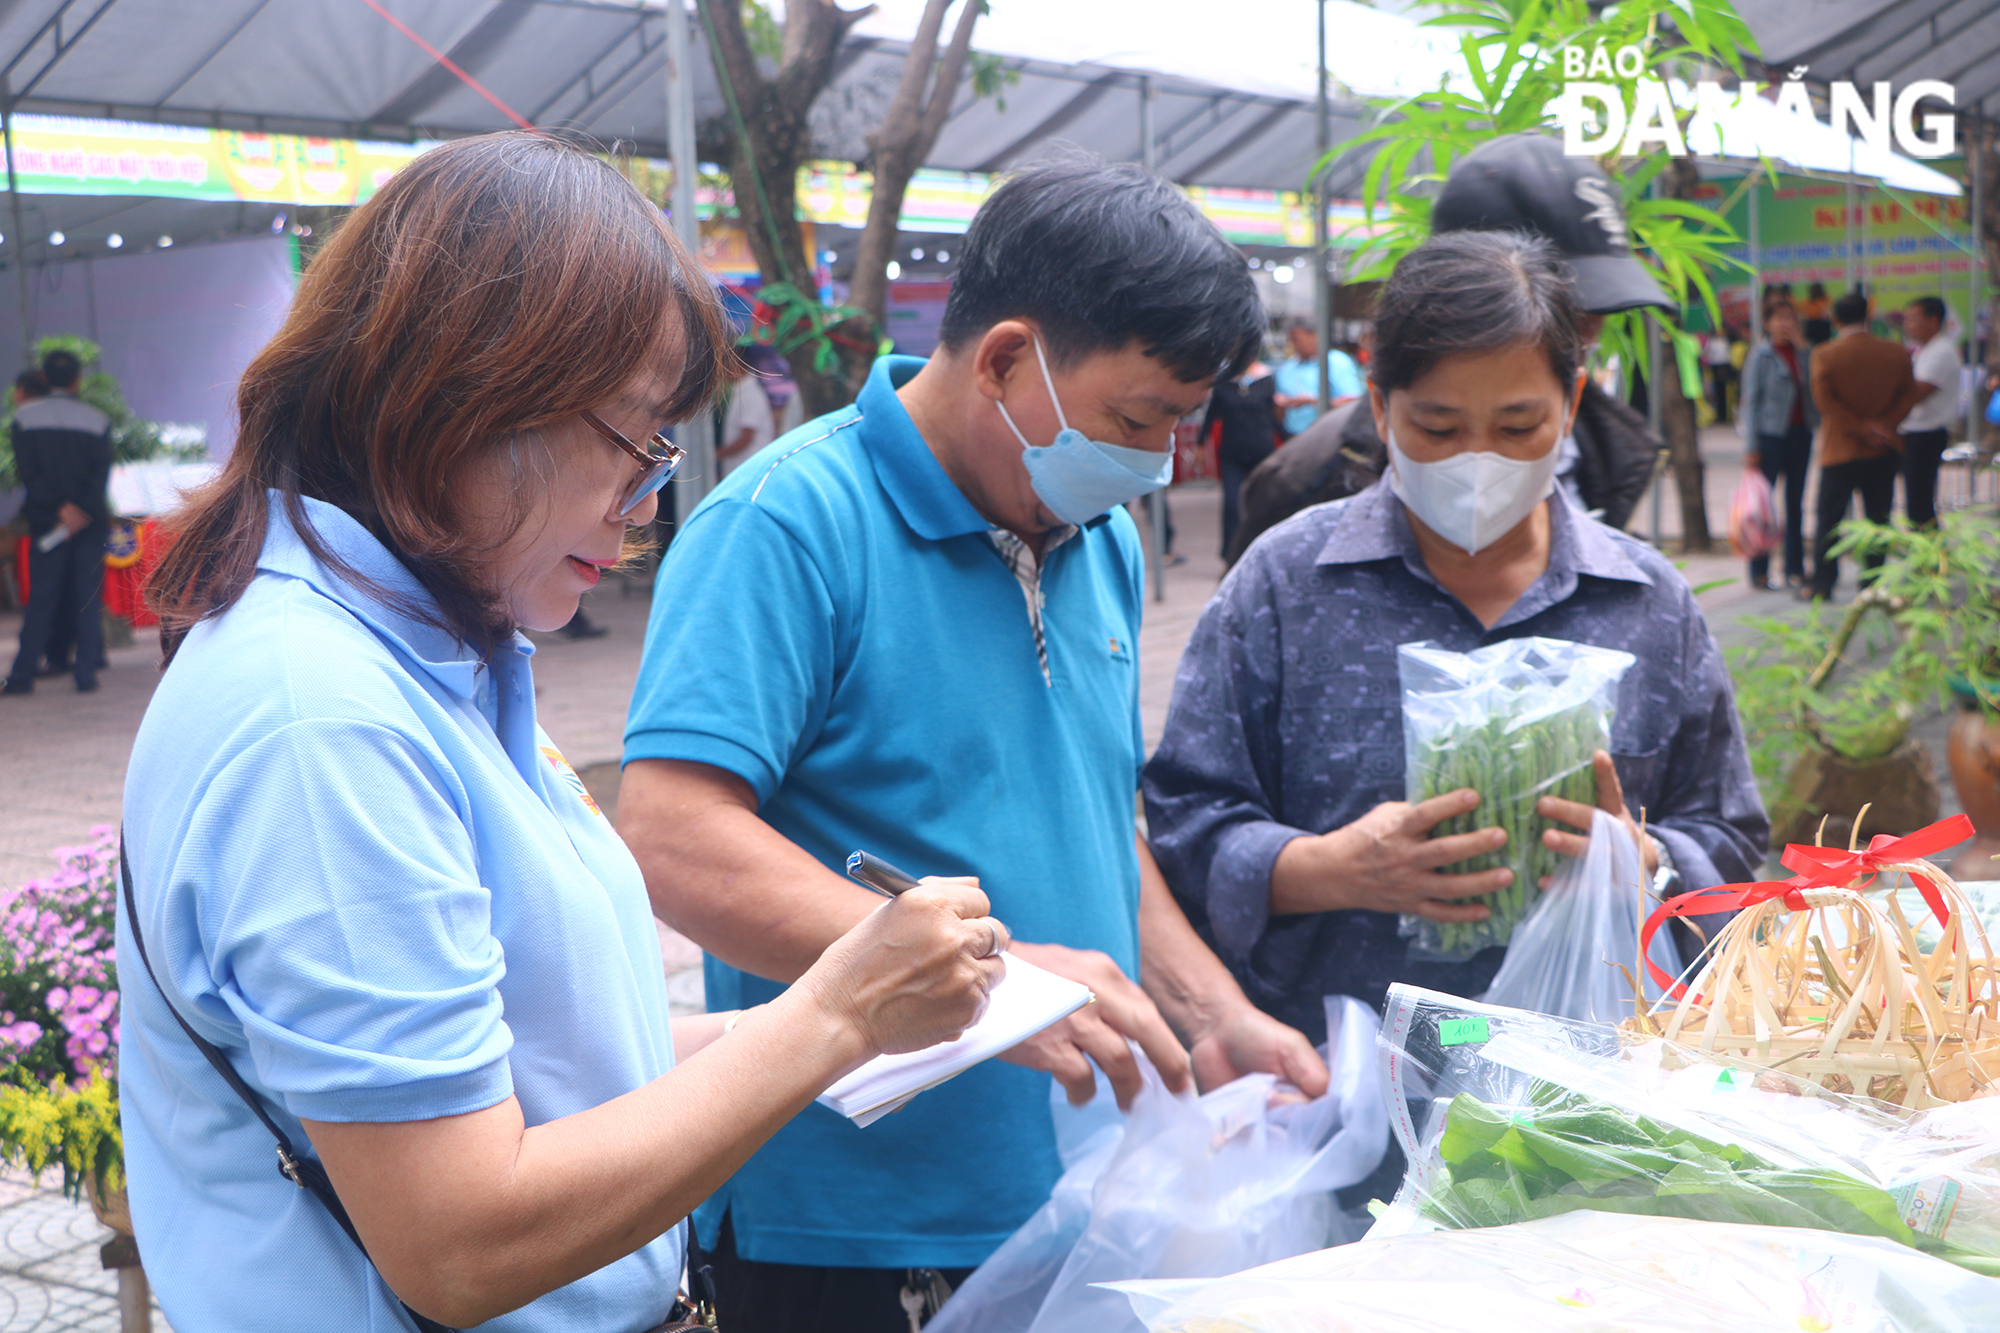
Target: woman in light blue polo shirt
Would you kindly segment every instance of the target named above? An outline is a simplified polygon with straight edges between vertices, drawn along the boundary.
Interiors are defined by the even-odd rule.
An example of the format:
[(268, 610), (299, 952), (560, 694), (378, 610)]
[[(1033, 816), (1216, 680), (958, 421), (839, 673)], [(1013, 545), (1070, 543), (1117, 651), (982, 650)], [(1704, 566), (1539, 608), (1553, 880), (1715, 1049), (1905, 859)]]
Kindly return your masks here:
[[(525, 629), (557, 629), (646, 522), (678, 453), (656, 431), (702, 407), (731, 358), (716, 299), (647, 201), (605, 163), (550, 139), (515, 133), (443, 145), (412, 162), (342, 227), (309, 268), (284, 327), (243, 376), (240, 438), (219, 479), (191, 499), (150, 591), (162, 614), (167, 667), (133, 748), (124, 809), (133, 910), (120, 912), (123, 1125), (137, 1238), (167, 1315), (180, 1329), (380, 1330), (439, 1324), (513, 1330), (648, 1330), (668, 1320), (682, 1266), (681, 1218), (832, 1080), (879, 1051), (915, 1049), (958, 1033), (981, 1008), (1007, 936), (970, 883), (930, 883), (876, 912), (768, 1006), (670, 1023), (655, 929), (639, 869), (537, 722)], [(273, 1169), (274, 1133), (291, 1147), (300, 1181), (324, 1166), (327, 1202)]]

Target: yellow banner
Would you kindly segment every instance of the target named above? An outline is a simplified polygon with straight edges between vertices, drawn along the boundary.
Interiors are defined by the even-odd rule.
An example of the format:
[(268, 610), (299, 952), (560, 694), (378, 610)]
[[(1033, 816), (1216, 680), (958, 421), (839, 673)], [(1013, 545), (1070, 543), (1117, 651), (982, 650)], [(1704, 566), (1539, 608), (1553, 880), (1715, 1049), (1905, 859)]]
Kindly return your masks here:
[(14, 119), (15, 171), (23, 194), (136, 195), (203, 200), (342, 205), (362, 202), (401, 167), (435, 141), (407, 143), (361, 141), (80, 118), (23, 114)]
[[(23, 114), (14, 119), (15, 169), (24, 194), (135, 195), (214, 201), (347, 205), (364, 202), (401, 167), (437, 142), (427, 140), (408, 143), (321, 138), (94, 119)], [(1187, 193), (1233, 243), (1302, 248), (1311, 245), (1310, 205), (1296, 192), (1195, 187)], [(904, 231), (961, 234), (997, 182), (988, 175), (927, 170), (917, 172), (906, 189), (900, 221)], [(800, 170), (797, 196), (802, 219), (856, 229), (866, 224), (873, 176), (840, 162), (816, 162)], [(671, 172), (667, 163), (651, 159), (629, 163), (628, 172), (647, 194), (664, 201)], [(734, 206), (728, 191), (704, 185), (696, 193), (703, 218)], [(1333, 215), (1359, 211), (1336, 201)]]

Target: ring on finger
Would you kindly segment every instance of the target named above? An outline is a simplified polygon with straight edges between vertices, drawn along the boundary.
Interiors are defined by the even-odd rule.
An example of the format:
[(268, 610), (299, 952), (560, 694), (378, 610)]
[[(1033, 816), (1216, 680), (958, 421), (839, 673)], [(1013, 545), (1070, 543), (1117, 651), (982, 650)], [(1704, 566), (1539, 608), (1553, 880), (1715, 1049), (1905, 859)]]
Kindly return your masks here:
[(1005, 946), (1000, 928), (996, 920), (988, 916), (986, 923), (989, 929), (990, 939), (990, 947), (984, 957), (990, 958), (999, 956), (1003, 951)]

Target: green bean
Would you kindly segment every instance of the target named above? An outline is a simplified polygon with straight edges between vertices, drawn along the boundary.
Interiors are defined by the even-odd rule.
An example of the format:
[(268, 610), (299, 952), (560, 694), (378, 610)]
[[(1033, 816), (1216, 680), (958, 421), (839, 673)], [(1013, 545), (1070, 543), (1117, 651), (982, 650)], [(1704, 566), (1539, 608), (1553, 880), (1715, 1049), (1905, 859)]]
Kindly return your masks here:
[(1539, 897), (1541, 878), (1556, 874), (1563, 859), (1542, 845), (1542, 834), (1549, 825), (1534, 808), (1541, 793), (1594, 805), (1595, 783), (1590, 756), (1606, 745), (1605, 721), (1595, 703), (1584, 703), (1547, 716), (1517, 722), (1521, 712), (1498, 707), (1490, 717), (1443, 727), (1416, 747), (1413, 790), (1421, 801), (1467, 786), (1479, 792), (1475, 809), (1439, 823), (1432, 836), (1445, 836), (1491, 827), (1501, 827), (1508, 839), (1500, 850), (1481, 854), (1444, 869), (1449, 873), (1472, 873), (1501, 867), (1513, 871), (1514, 879), (1507, 887), (1468, 901), (1482, 903), (1492, 911), (1486, 922), (1426, 925), (1426, 932), (1443, 952), (1460, 955), (1505, 942)]

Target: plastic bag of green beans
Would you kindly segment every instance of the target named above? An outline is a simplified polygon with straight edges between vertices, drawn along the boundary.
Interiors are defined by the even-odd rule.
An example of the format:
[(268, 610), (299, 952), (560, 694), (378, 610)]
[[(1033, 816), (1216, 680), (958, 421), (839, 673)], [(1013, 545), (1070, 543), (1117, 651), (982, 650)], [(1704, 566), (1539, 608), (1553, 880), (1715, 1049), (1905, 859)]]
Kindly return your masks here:
[(1457, 653), (1423, 641), (1399, 646), (1398, 661), (1404, 720), (1407, 799), (1414, 803), (1469, 786), (1481, 795), (1475, 810), (1437, 824), (1433, 837), (1498, 826), (1509, 834), (1502, 849), (1442, 868), (1450, 874), (1506, 867), (1514, 872), (1512, 884), (1497, 893), (1463, 901), (1486, 904), (1491, 916), (1478, 923), (1440, 923), (1412, 915), (1402, 917), (1401, 934), (1414, 937), (1413, 952), (1457, 961), (1488, 947), (1504, 945), (1539, 896), (1542, 877), (1558, 873), (1565, 859), (1543, 846), (1542, 834), (1550, 825), (1534, 809), (1539, 798), (1548, 794), (1591, 805), (1596, 797), (1591, 755), (1608, 746), (1619, 681), (1636, 659), (1628, 652), (1533, 636)]

